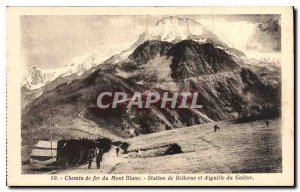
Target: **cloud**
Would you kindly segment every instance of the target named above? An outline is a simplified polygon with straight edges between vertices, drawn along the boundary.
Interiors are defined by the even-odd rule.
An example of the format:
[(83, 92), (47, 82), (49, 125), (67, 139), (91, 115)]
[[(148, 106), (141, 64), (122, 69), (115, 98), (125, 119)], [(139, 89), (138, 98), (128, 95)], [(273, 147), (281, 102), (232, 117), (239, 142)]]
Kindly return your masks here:
[(234, 48), (238, 49), (242, 51), (247, 51), (247, 47), (246, 46), (249, 39), (253, 34), (255, 32), (256, 24), (246, 21), (229, 21), (222, 18), (218, 18), (220, 19), (202, 19), (196, 20), (205, 26), (209, 29), (219, 37), (226, 43), (230, 46)]
[[(208, 19), (197, 19), (197, 21), (204, 25), (223, 40), (227, 44), (232, 47), (240, 50), (247, 54), (247, 52), (253, 52), (253, 51), (265, 53), (280, 52), (281, 50), (281, 29), (279, 17), (276, 14), (273, 18), (272, 15), (262, 16), (264, 17), (255, 15), (251, 17), (249, 16), (241, 16), (240, 18), (237, 16), (228, 16), (224, 17), (218, 16)], [(261, 23), (257, 23), (258, 20)]]
[(256, 27), (254, 34), (251, 36), (247, 45), (247, 49), (252, 50), (257, 50), (261, 52), (280, 52), (281, 50), (281, 28), (280, 21), (272, 18), (273, 19), (271, 19), (264, 23), (257, 24)]

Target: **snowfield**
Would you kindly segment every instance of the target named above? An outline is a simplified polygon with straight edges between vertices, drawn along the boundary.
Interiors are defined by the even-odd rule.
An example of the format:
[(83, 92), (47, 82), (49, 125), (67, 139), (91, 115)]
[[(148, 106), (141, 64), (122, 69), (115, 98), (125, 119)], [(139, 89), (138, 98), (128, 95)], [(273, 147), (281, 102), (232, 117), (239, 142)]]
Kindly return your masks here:
[(60, 77), (65, 77), (70, 75), (75, 74), (78, 76), (82, 75), (83, 73), (91, 68), (100, 64), (107, 58), (97, 53), (92, 52), (94, 53), (89, 53), (79, 56), (75, 57), (63, 67), (62, 68), (54, 69), (43, 69), (36, 67), (26, 67), (24, 71), (23, 77), (24, 79), (22, 83), (22, 86), (26, 87), (27, 89), (32, 90), (38, 89), (46, 85), (51, 82)]

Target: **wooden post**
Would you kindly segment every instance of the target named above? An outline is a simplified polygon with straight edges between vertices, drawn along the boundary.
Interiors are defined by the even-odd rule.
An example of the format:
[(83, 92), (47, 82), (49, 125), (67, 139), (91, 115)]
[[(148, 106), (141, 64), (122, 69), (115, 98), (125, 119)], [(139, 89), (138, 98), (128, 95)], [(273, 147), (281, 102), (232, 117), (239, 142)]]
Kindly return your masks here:
[(53, 138), (52, 137), (52, 133), (51, 120), (50, 121), (50, 139), (51, 151), (51, 155), (53, 159), (53, 149), (52, 142)]

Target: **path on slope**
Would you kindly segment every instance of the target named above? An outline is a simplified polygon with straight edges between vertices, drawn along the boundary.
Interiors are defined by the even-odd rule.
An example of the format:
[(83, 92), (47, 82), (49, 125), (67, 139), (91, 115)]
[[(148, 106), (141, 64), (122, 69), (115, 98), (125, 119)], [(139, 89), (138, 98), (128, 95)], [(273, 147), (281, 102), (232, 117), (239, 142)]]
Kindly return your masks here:
[[(141, 174), (186, 173), (255, 173), (282, 172), (281, 163), (282, 159), (281, 154), (281, 123), (280, 119), (272, 120), (269, 127), (266, 126), (265, 121), (262, 121), (239, 124), (235, 124), (231, 122), (215, 122), (184, 128), (160, 132), (146, 135), (142, 135), (128, 139), (127, 141), (130, 145), (128, 155), (121, 154), (117, 158), (114, 146), (108, 153), (104, 154), (100, 170), (96, 170), (96, 162), (93, 162), (92, 169), (88, 169), (86, 165), (69, 170), (62, 171), (65, 173), (91, 173), (95, 174), (99, 173), (128, 174), (133, 174), (137, 173)], [(151, 156), (162, 146), (177, 143), (181, 148), (183, 153), (168, 155)], [(213, 132), (213, 127), (216, 123), (222, 128), (217, 132)], [(143, 153), (142, 157), (139, 153)]]
[(125, 156), (119, 153), (119, 156), (116, 155), (116, 147), (112, 146), (112, 147), (108, 152), (103, 155), (103, 159), (100, 165), (100, 169), (97, 169), (96, 166), (96, 160), (94, 157), (92, 164), (91, 169), (88, 169), (88, 164), (87, 164), (77, 167), (59, 172), (64, 174), (68, 173), (74, 174), (78, 173), (82, 174), (82, 173), (86, 174), (93, 173), (101, 174), (112, 173), (118, 164), (125, 161), (124, 157)]

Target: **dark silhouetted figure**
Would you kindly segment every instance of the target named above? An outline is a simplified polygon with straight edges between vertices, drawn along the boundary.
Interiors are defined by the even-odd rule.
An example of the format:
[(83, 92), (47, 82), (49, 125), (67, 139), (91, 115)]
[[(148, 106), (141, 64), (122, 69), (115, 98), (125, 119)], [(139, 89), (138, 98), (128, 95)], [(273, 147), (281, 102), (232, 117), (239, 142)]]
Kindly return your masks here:
[(91, 169), (92, 162), (94, 157), (94, 150), (92, 149), (90, 149), (88, 155), (88, 169)]
[(116, 155), (118, 156), (120, 149), (118, 146), (116, 149)]
[(220, 130), (220, 127), (217, 125), (214, 126), (214, 131), (217, 132), (217, 130)]
[(268, 128), (269, 125), (269, 120), (266, 120), (266, 124)]
[(102, 160), (102, 158), (103, 154), (101, 149), (99, 148), (97, 148), (96, 151), (96, 161), (97, 169), (100, 169), (100, 163)]

